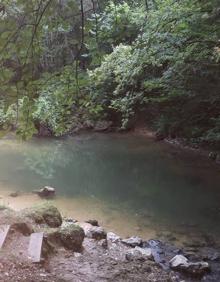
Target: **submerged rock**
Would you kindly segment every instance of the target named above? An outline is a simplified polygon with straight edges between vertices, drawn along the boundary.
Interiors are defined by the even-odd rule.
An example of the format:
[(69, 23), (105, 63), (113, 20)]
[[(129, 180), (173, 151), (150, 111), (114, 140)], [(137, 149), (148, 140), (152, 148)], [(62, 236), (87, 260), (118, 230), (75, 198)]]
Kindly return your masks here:
[(134, 247), (138, 246), (142, 246), (143, 242), (141, 238), (136, 236), (131, 237), (126, 239), (123, 239), (122, 242), (123, 243), (129, 246)]
[(68, 249), (72, 250), (76, 252), (80, 252), (82, 248), (82, 244), (85, 236), (84, 230), (78, 225), (74, 224), (66, 224), (60, 228), (59, 233), (61, 241), (64, 247)]
[(91, 224), (93, 226), (97, 226), (98, 227), (99, 226), (98, 221), (94, 219), (91, 219), (84, 222)]
[(182, 271), (193, 276), (202, 276), (206, 273), (210, 271), (210, 267), (208, 263), (206, 262), (189, 262), (187, 258), (182, 255), (177, 255), (171, 259), (170, 262), (170, 267), (175, 270)]
[(39, 224), (46, 224), (50, 227), (57, 227), (61, 226), (62, 222), (62, 217), (58, 209), (52, 205), (48, 204), (41, 204), (43, 205), (36, 206), (32, 208), (24, 209), (26, 210), (21, 211), (21, 214), (30, 218), (36, 223)]
[(8, 195), (11, 197), (18, 197), (19, 196), (19, 192), (13, 192)]
[(44, 198), (54, 197), (55, 195), (55, 188), (48, 186), (44, 186), (46, 187), (42, 188), (38, 191), (32, 191), (41, 197)]

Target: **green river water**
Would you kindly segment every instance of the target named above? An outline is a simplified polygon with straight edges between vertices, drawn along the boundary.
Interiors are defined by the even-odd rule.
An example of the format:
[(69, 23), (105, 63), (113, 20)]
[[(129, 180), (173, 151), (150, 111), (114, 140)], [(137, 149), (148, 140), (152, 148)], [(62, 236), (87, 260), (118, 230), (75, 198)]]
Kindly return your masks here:
[[(199, 232), (208, 232), (216, 235), (220, 234), (220, 169), (206, 158), (198, 157), (194, 152), (181, 150), (166, 144), (154, 141), (143, 136), (108, 134), (86, 134), (62, 139), (33, 139), (28, 142), (20, 142), (15, 139), (0, 139), (0, 191), (2, 204), (7, 204), (18, 209), (42, 200), (29, 192), (47, 185), (55, 187), (57, 192), (57, 196), (54, 202), (61, 210), (63, 214), (83, 220), (96, 217), (106, 227), (125, 235), (139, 234), (151, 237), (160, 230), (174, 230), (182, 234), (190, 228)], [(21, 191), (22, 195), (16, 198), (7, 197), (10, 191)]]

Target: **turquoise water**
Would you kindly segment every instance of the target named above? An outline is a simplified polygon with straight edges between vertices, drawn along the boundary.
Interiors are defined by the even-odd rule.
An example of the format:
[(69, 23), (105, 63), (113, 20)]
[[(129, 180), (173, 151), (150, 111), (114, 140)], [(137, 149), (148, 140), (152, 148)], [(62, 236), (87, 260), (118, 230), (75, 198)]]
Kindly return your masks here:
[(14, 140), (0, 140), (0, 189), (28, 192), (46, 185), (55, 187), (58, 195), (69, 200), (76, 197), (98, 199), (106, 207), (106, 211), (113, 209), (120, 211), (128, 211), (128, 221), (130, 215), (135, 215), (144, 222), (147, 218), (159, 224), (164, 224), (168, 226), (182, 224), (196, 225), (198, 229), (220, 233), (219, 221), (220, 217), (220, 168), (205, 158), (199, 157), (194, 152), (181, 151), (174, 147), (140, 136), (108, 134), (109, 135), (94, 134), (90, 135), (84, 135), (62, 139), (34, 139), (25, 143)]

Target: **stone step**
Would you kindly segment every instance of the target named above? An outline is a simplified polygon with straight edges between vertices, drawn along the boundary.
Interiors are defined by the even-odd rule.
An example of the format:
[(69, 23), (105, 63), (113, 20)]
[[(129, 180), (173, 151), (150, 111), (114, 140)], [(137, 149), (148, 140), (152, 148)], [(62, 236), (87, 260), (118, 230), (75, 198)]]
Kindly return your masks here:
[(28, 255), (29, 259), (30, 259), (35, 263), (39, 263), (41, 260), (41, 256), (43, 240), (43, 232), (38, 232), (40, 233), (32, 233), (30, 237), (29, 245), (28, 250)]
[(10, 225), (1, 225), (0, 228), (0, 249), (2, 248), (4, 244), (10, 228)]

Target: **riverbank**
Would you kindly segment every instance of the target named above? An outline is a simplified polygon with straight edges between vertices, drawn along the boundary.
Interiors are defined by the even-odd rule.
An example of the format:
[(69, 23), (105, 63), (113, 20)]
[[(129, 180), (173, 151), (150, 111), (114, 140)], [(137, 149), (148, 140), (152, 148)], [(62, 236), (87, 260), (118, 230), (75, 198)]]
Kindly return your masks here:
[[(168, 281), (172, 282), (185, 281), (219, 281), (219, 249), (209, 246), (200, 246), (195, 244), (190, 247), (181, 250), (169, 242), (155, 239), (148, 240), (135, 236), (128, 238), (123, 238), (112, 232), (101, 227), (97, 220), (87, 220), (87, 222), (79, 222), (74, 218), (61, 217), (60, 212), (55, 208), (49, 204), (42, 204), (17, 212), (2, 207), (0, 211), (0, 224), (10, 224), (10, 230), (0, 254), (1, 259), (0, 272), (0, 281), (4, 282), (19, 281), (45, 281), (65, 282), (70, 281), (74, 282), (83, 281), (87, 282), (100, 281), (136, 281), (163, 282)], [(28, 238), (35, 232), (44, 232), (44, 244), (42, 248), (42, 258), (40, 264), (33, 264), (27, 254)], [(188, 261), (183, 268), (177, 261), (183, 259), (183, 257)], [(174, 257), (177, 265), (172, 264)]]
[(218, 150), (212, 146), (204, 146), (191, 142), (185, 138), (177, 138), (179, 137), (173, 138), (162, 135), (157, 135), (157, 132), (156, 132), (152, 130), (147, 127), (137, 127), (133, 129), (130, 133), (135, 135), (138, 136), (144, 136), (153, 140), (156, 142), (162, 142), (166, 143), (170, 145), (174, 148), (182, 150), (185, 150), (189, 152), (195, 153), (195, 157), (196, 155), (200, 156), (205, 157), (214, 163), (215, 163), (220, 166), (220, 149)]

